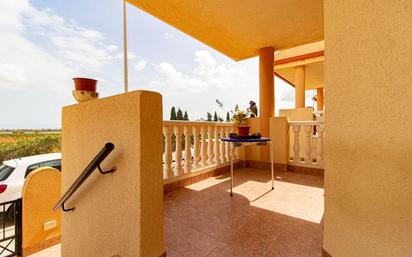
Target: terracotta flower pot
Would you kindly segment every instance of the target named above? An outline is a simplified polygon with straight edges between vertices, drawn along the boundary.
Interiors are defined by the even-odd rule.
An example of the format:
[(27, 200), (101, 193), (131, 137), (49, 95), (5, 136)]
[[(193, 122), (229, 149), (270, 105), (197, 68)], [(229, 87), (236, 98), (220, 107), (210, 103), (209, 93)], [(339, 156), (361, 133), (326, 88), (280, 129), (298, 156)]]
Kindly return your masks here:
[(250, 127), (238, 127), (238, 131), (240, 136), (248, 136), (249, 134)]
[(96, 92), (96, 88), (97, 80), (86, 78), (73, 78), (75, 85), (75, 90), (88, 91)]

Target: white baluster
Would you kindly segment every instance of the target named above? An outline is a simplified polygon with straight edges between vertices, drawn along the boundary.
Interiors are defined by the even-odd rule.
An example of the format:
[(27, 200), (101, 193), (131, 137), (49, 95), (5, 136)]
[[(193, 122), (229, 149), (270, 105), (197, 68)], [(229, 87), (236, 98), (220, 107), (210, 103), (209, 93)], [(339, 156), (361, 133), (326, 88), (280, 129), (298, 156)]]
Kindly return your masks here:
[(163, 131), (165, 138), (165, 151), (164, 158), (165, 168), (166, 178), (168, 178), (173, 177), (172, 162), (172, 156), (171, 137), (171, 128), (169, 127), (163, 127)]
[[(234, 158), (235, 160), (239, 159), (239, 147), (235, 147), (234, 150)], [(237, 132), (237, 127), (231, 127), (231, 131), (235, 133), (237, 133), (236, 130)]]
[[(229, 142), (225, 142), (226, 152), (226, 153), (225, 157), (227, 162), (231, 161), (230, 160), (230, 144)], [(225, 127), (226, 135), (228, 137), (229, 137), (230, 131), (230, 127)]]
[(312, 127), (311, 125), (306, 125), (305, 127), (304, 125), (305, 139), (305, 157), (304, 159), (305, 163), (312, 163), (311, 155), (312, 149), (311, 145)]
[(311, 149), (312, 147), (311, 156), (312, 160), (317, 160), (318, 153), (317, 152), (318, 146), (317, 148), (318, 142), (318, 133), (315, 134), (317, 135), (313, 135), (312, 138), (312, 144)]
[(194, 150), (193, 157), (194, 155), (193, 162), (193, 169), (195, 169), (199, 168), (200, 165), (199, 164), (200, 155), (199, 154), (199, 129), (197, 126), (193, 126), (194, 145)]
[(182, 127), (180, 126), (174, 126), (174, 131), (176, 139), (175, 141), (176, 143), (176, 147), (174, 156), (175, 162), (175, 174), (179, 175), (183, 174), (182, 159), (182, 140), (181, 142), (182, 136)]
[[(227, 162), (226, 157), (226, 144), (225, 142), (221, 142), (220, 145), (220, 153), (221, 151), (220, 157), (221, 163), (223, 163)], [(225, 127), (220, 127), (220, 129), (221, 137), (223, 138), (227, 137), (225, 131)]]
[(191, 128), (190, 126), (186, 126), (184, 127), (185, 145), (185, 153), (184, 157), (185, 159), (184, 168), (184, 172), (186, 173), (190, 173), (191, 169), (192, 158), (191, 149)]
[(219, 136), (220, 128), (217, 126), (216, 125), (214, 132), (214, 140), (215, 138), (214, 145), (214, 152), (215, 162), (218, 166), (221, 162), (220, 149), (220, 141)]
[(319, 125), (318, 127), (317, 125), (318, 139), (317, 145), (318, 147), (318, 151), (317, 162), (319, 165), (323, 165), (323, 150), (324, 132), (324, 125)]
[(214, 163), (214, 158), (213, 147), (214, 143), (213, 141), (214, 131), (213, 133), (214, 127), (210, 126), (208, 128), (208, 164), (211, 165)]
[(294, 125), (292, 126), (294, 135), (293, 149), (294, 153), (293, 161), (295, 162), (299, 162), (300, 160), (300, 150), (299, 139), (300, 125)]
[(207, 164), (207, 156), (206, 139), (206, 127), (202, 125), (201, 128), (201, 164), (204, 168)]

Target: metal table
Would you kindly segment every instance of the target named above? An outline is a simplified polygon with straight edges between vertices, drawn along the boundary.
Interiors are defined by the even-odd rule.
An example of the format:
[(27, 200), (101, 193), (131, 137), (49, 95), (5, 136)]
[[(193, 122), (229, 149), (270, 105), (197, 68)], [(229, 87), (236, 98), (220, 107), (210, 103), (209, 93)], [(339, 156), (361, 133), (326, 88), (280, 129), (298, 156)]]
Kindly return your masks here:
[(233, 167), (234, 151), (235, 147), (239, 147), (243, 145), (247, 145), (254, 144), (261, 146), (264, 146), (270, 144), (270, 157), (271, 167), (271, 171), (272, 191), (274, 188), (274, 173), (273, 152), (273, 145), (270, 138), (261, 137), (263, 138), (255, 139), (243, 139), (227, 138), (223, 138), (219, 139), (223, 142), (227, 142), (230, 143), (231, 147), (230, 148), (230, 175), (231, 179), (230, 184), (230, 194), (232, 197), (233, 183)]

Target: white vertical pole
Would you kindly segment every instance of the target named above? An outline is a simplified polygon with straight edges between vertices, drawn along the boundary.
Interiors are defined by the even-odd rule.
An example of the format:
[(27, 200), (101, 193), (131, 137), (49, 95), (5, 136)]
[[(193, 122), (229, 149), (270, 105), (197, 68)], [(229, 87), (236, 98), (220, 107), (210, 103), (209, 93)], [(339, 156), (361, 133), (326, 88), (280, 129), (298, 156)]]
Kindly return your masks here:
[(128, 91), (128, 58), (127, 51), (128, 53), (127, 46), (127, 28), (126, 9), (126, 0), (123, 0), (123, 30), (124, 40), (123, 38), (124, 44), (124, 92), (127, 93)]

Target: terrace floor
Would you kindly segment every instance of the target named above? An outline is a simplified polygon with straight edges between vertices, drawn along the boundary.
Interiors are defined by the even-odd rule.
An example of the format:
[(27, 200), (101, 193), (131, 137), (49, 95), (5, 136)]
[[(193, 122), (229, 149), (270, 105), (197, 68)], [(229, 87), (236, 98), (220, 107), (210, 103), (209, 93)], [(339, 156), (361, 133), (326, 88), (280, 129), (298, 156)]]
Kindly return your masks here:
[[(167, 257), (252, 257), (256, 256), (273, 257), (313, 257), (322, 256), (321, 251), (323, 235), (323, 178), (319, 176), (286, 172), (275, 172), (276, 179), (274, 191), (270, 191), (270, 171), (247, 168), (235, 170), (235, 185), (233, 198), (229, 196), (229, 180), (228, 175), (210, 178), (180, 189), (165, 194), (164, 205), (164, 220), (165, 230), (164, 240), (167, 253)], [(60, 257), (60, 247), (56, 246), (30, 256), (32, 257)]]
[(237, 257), (247, 256), (284, 257), (288, 256), (311, 257), (321, 256), (321, 251), (323, 235), (323, 178), (318, 176), (286, 172), (276, 174), (275, 190), (271, 192), (270, 171), (246, 168), (235, 170), (235, 185), (233, 198), (229, 196), (229, 178), (226, 176), (210, 178), (178, 190), (166, 194), (164, 203), (165, 221), (165, 244), (168, 257), (226, 257), (230, 256)]

